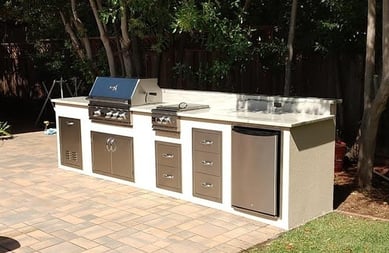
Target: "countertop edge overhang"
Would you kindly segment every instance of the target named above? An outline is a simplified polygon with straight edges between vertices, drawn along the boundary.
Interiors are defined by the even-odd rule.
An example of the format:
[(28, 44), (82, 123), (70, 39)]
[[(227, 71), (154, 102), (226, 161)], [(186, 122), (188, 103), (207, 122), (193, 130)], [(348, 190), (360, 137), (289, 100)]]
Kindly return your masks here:
[[(191, 120), (202, 120), (211, 122), (215, 122), (227, 124), (238, 124), (257, 125), (260, 127), (266, 127), (291, 128), (336, 118), (334, 115), (314, 115), (302, 113), (283, 113), (279, 114), (251, 112), (241, 112), (234, 110), (231, 106), (231, 109), (221, 109), (220, 105), (214, 106), (210, 103), (210, 108), (190, 111), (180, 112), (178, 114), (182, 119)], [(84, 96), (80, 96), (78, 97), (58, 98), (50, 100), (55, 104), (60, 105), (88, 108), (88, 99)], [(156, 107), (157, 104), (146, 104), (148, 105), (132, 106), (129, 110), (135, 113), (146, 114), (151, 114), (151, 110)], [(163, 102), (163, 104), (169, 104), (169, 102)]]

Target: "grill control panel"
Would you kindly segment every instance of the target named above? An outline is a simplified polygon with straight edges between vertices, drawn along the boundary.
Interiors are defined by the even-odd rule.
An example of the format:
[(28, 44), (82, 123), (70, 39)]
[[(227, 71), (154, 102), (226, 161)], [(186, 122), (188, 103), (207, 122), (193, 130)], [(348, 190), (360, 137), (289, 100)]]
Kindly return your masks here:
[(154, 130), (162, 130), (166, 131), (179, 132), (179, 120), (178, 116), (174, 113), (168, 114), (170, 113), (162, 112), (154, 112), (156, 111), (152, 112), (152, 126)]
[(90, 106), (89, 109), (89, 116), (92, 121), (102, 123), (113, 124), (122, 125), (126, 125), (131, 126), (131, 115), (129, 110), (127, 109), (117, 108), (98, 106)]

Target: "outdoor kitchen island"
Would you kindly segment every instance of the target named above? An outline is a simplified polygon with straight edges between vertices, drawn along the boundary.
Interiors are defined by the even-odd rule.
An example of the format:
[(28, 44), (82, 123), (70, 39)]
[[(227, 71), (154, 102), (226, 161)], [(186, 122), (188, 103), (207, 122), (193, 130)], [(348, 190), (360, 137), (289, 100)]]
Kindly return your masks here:
[[(55, 105), (57, 127), (64, 119), (69, 125), (74, 126), (73, 120), (79, 122), (78, 131), (80, 135), (77, 147), (81, 151), (76, 157), (81, 161), (79, 166), (64, 162), (63, 156), (70, 157), (62, 148), (63, 135), (69, 138), (69, 134), (63, 133), (64, 129), (59, 129), (57, 138), (58, 152), (58, 166), (61, 168), (149, 190), (173, 197), (244, 216), (285, 229), (290, 229), (332, 211), (333, 205), (334, 152), (335, 146), (335, 100), (311, 98), (290, 98), (235, 94), (229, 93), (162, 89), (162, 103), (131, 107), (132, 126), (112, 125), (90, 121), (88, 113), (88, 100), (84, 97), (75, 97), (51, 100)], [(273, 196), (274, 213), (259, 212), (233, 206), (234, 177), (232, 171), (239, 174), (239, 168), (233, 168), (232, 161), (233, 152), (244, 154), (250, 152), (255, 154), (256, 150), (249, 150), (251, 146), (243, 146), (239, 149), (234, 148), (233, 129), (237, 127), (277, 132), (276, 148), (269, 146), (276, 167), (269, 179), (274, 182), (268, 192), (255, 191), (251, 194), (268, 203), (269, 195)], [(96, 158), (92, 154), (96, 144), (92, 139), (95, 134), (107, 136), (106, 142), (99, 143), (108, 151), (125, 148), (124, 153), (127, 158), (124, 162), (133, 171), (127, 176), (120, 171), (116, 174), (101, 173), (93, 168)], [(180, 102), (202, 104), (210, 106), (194, 110), (177, 112), (179, 127), (177, 131), (165, 131), (152, 128), (152, 110), (160, 105), (172, 105)], [(110, 166), (122, 163), (112, 154), (108, 157)], [(111, 147), (117, 136), (127, 145)], [(268, 154), (266, 148), (258, 151)], [(239, 154), (235, 154), (235, 160), (239, 159)], [(209, 172), (211, 166), (216, 169)], [(250, 179), (251, 184), (257, 181)], [(262, 161), (258, 160), (259, 168)]]

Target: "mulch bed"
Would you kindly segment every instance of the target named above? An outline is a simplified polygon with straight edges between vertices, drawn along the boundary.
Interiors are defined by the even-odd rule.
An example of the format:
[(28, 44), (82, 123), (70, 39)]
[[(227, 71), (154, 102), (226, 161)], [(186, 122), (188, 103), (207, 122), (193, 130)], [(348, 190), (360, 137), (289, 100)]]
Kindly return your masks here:
[(389, 172), (389, 167), (384, 165), (374, 167), (373, 174), (372, 187), (371, 191), (362, 191), (357, 187), (356, 176), (357, 171), (355, 166), (347, 168), (347, 170), (335, 173), (334, 194), (334, 209), (347, 213), (380, 219), (389, 219), (389, 181), (384, 177), (387, 177)]

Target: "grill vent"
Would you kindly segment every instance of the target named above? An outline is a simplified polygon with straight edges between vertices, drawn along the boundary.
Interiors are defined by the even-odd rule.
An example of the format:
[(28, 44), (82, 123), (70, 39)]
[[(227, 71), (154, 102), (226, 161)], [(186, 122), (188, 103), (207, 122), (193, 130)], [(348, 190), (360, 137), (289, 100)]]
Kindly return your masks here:
[(76, 161), (77, 163), (78, 159), (78, 153), (73, 151), (67, 150), (66, 149), (65, 156), (66, 160), (71, 161)]

